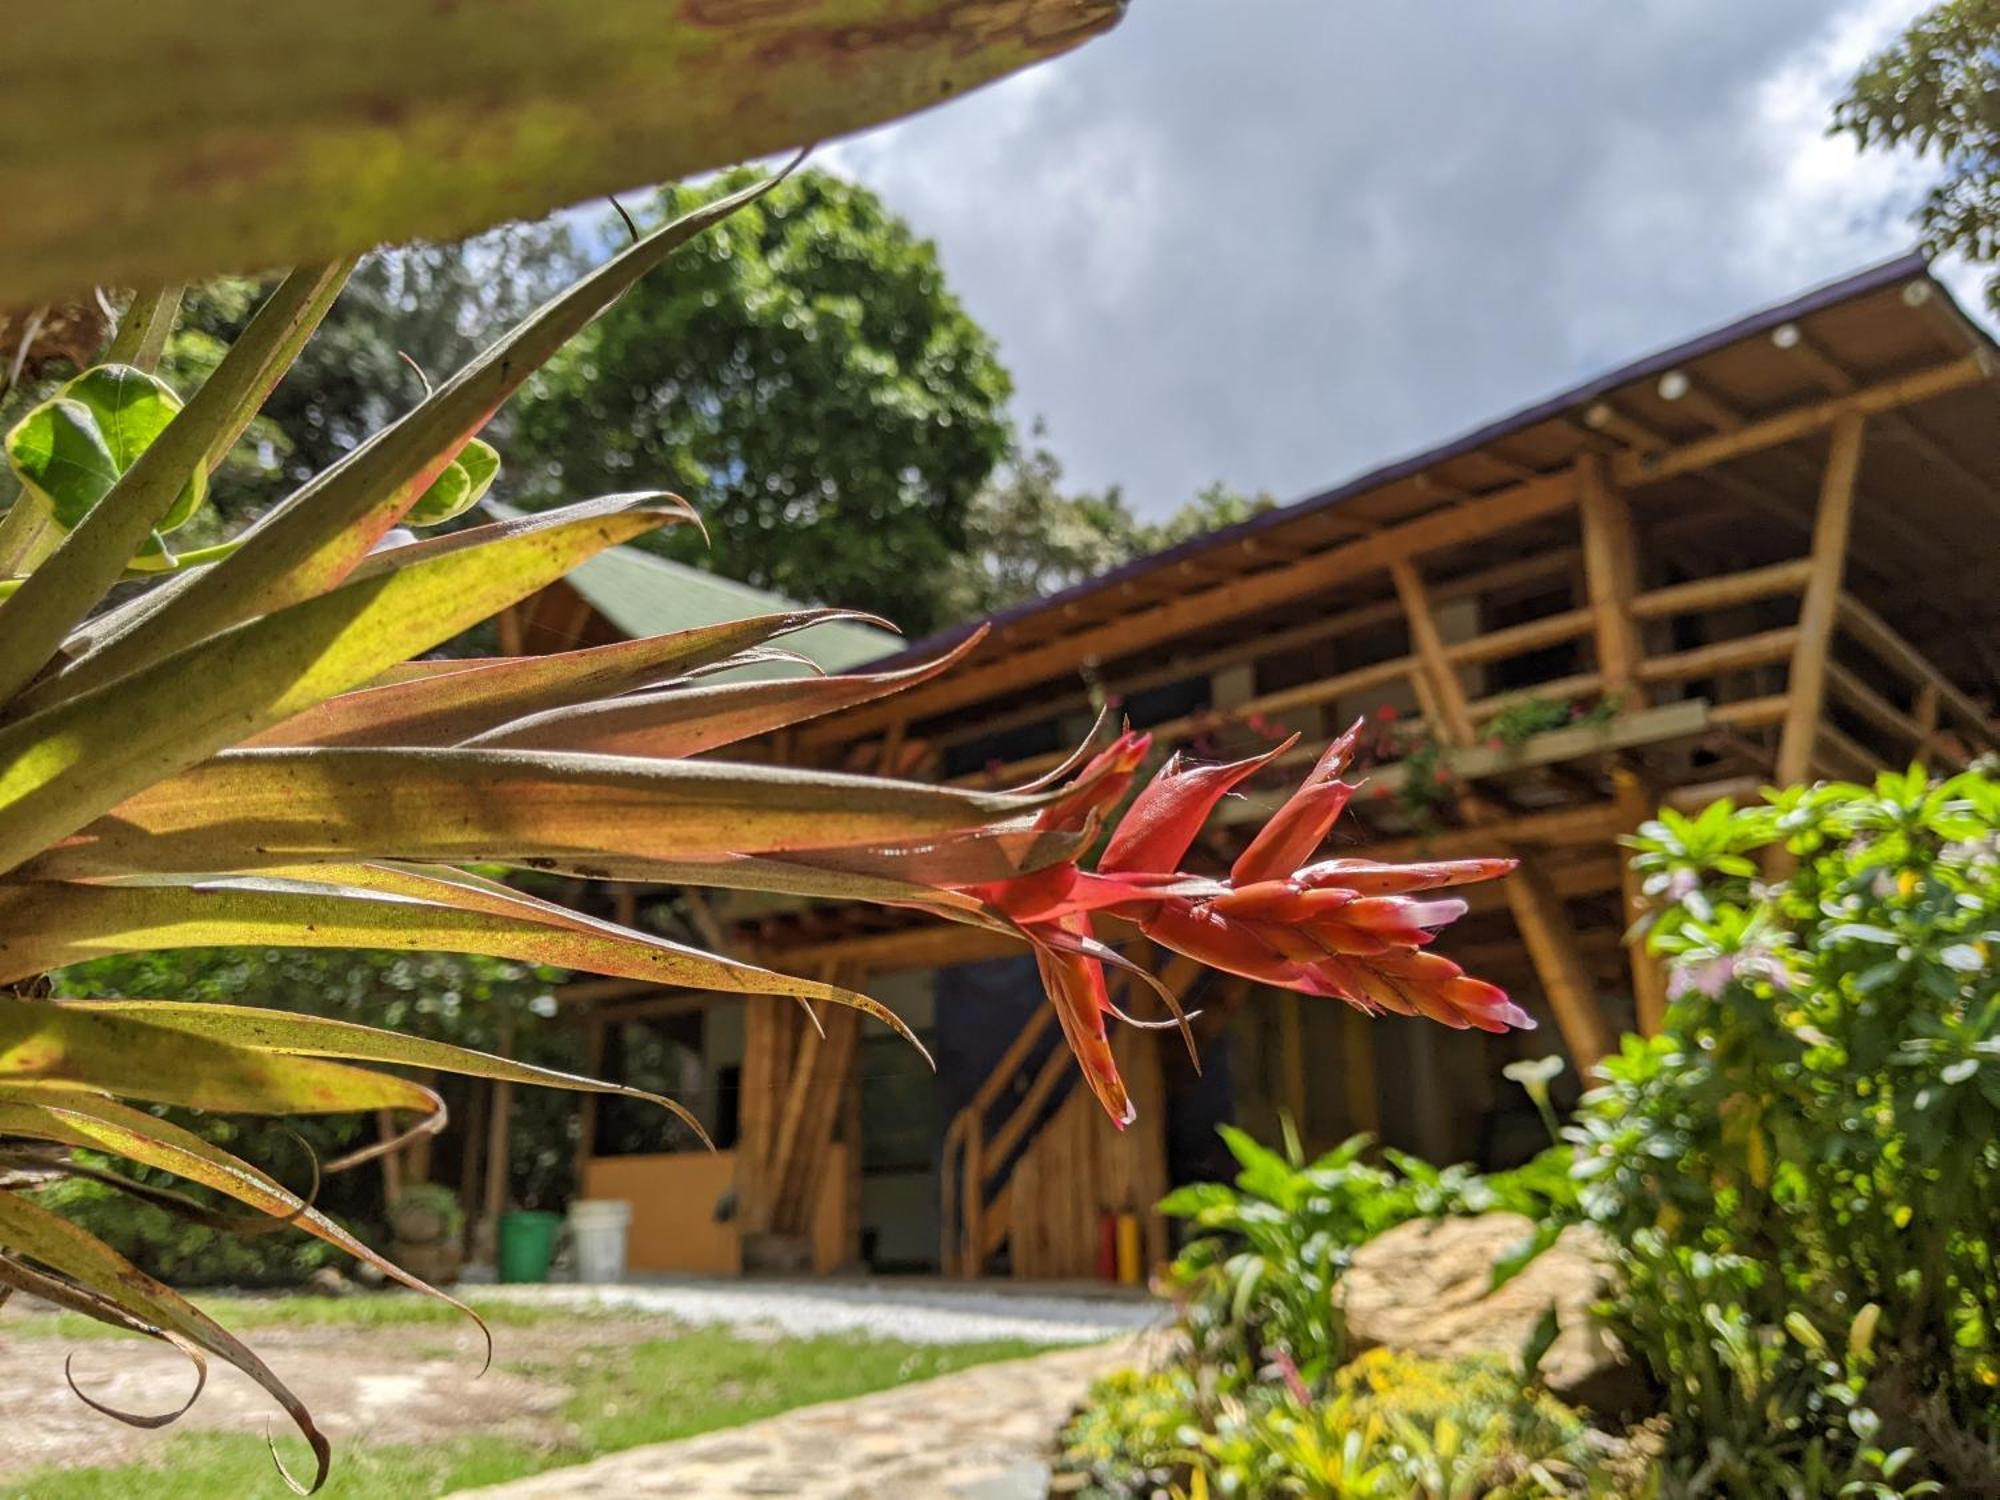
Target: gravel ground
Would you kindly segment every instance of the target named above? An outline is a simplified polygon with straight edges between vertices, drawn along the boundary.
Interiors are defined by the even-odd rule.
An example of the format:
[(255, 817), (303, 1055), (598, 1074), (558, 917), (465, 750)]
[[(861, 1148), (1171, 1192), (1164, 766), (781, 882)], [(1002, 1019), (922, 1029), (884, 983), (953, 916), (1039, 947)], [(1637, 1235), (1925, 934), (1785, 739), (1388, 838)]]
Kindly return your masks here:
[(477, 1297), (510, 1298), (557, 1305), (614, 1307), (667, 1316), (686, 1324), (762, 1328), (787, 1337), (857, 1332), (922, 1344), (959, 1344), (1004, 1339), (1083, 1344), (1162, 1325), (1166, 1315), (1159, 1304), (1141, 1297), (1020, 1294), (938, 1283), (898, 1286), (876, 1283), (723, 1281), (687, 1278), (602, 1286), (490, 1286), (476, 1288)]

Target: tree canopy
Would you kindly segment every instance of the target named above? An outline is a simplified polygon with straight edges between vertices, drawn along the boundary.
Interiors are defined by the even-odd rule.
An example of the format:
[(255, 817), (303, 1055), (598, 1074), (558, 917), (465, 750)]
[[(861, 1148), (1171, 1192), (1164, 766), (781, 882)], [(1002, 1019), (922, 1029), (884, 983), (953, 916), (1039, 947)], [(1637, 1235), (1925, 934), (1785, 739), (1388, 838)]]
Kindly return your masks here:
[[(1948, 0), (1924, 12), (1896, 42), (1872, 59), (1856, 77), (1835, 110), (1835, 129), (1853, 135), (1863, 148), (1907, 146), (1938, 162), (1942, 174), (1916, 215), (1927, 247), (1935, 253), (1955, 249), (1979, 266), (2000, 264), (2000, 0)], [(2000, 314), (2000, 272), (1987, 283), (1988, 304)]]
[(953, 567), (945, 597), (953, 618), (968, 619), (1066, 589), (1120, 565), (1255, 515), (1275, 505), (1270, 495), (1247, 496), (1221, 483), (1211, 484), (1161, 523), (1146, 523), (1133, 513), (1119, 487), (1064, 493), (1060, 460), (1037, 443), (1013, 449), (1006, 463), (973, 502), (967, 522), (967, 545)]
[[(643, 282), (545, 369), (523, 397), (508, 458), (531, 504), (611, 490), (678, 487), (699, 507), (711, 541), (690, 535), (661, 538), (663, 553), (799, 599), (869, 607), (916, 631), (940, 622), (952, 560), (966, 545), (968, 508), (1008, 446), (1010, 381), (989, 338), (949, 290), (934, 250), (868, 190), (821, 171), (800, 173), (681, 252), (665, 275)], [(735, 173), (708, 187), (663, 189), (645, 217), (663, 219), (746, 180)]]

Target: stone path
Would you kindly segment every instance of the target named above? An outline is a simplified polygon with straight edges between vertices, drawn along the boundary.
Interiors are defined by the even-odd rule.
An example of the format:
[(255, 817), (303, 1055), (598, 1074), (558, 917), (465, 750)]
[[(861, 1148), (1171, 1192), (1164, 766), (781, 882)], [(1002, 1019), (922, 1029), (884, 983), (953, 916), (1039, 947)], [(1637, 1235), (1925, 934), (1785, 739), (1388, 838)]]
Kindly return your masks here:
[(1126, 1340), (982, 1366), (856, 1399), (805, 1407), (759, 1422), (686, 1440), (643, 1447), (518, 1481), (459, 1494), (489, 1500), (670, 1496), (678, 1500), (739, 1500), (743, 1497), (785, 1497), (789, 1500), (1041, 1500), (1046, 1493), (1051, 1440), (1092, 1379), (1136, 1358), (1135, 1340)]
[(787, 1338), (852, 1333), (922, 1344), (957, 1344), (1013, 1339), (1052, 1344), (1094, 1342), (1163, 1325), (1167, 1317), (1160, 1304), (1139, 1293), (1071, 1295), (1056, 1291), (1017, 1292), (974, 1283), (899, 1279), (893, 1282), (825, 1279), (802, 1281), (664, 1277), (616, 1285), (483, 1286), (474, 1290), (483, 1299), (510, 1298), (546, 1305), (599, 1306), (667, 1317), (685, 1325), (766, 1328)]

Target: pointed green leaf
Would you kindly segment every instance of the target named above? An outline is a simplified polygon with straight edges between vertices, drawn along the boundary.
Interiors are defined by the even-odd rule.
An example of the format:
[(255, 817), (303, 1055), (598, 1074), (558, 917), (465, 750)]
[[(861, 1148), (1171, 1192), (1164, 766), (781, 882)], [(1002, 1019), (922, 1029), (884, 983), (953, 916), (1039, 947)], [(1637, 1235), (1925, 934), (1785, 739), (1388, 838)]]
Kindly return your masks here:
[(875, 1017), (915, 1042), (907, 1027), (880, 1003), (842, 987), (782, 974), (606, 924), (560, 923), (527, 909), (498, 910), (491, 901), (462, 897), (447, 901), (274, 880), (215, 880), (196, 886), (96, 886), (41, 882), (0, 888), (0, 983), (95, 956), (157, 949), (274, 945), (478, 953), (653, 982), (668, 987), (796, 997), (851, 1006)]
[(530, 657), (411, 663), (394, 669), (363, 689), (334, 698), (265, 732), (248, 743), (260, 745), (451, 745), (514, 719), (569, 705), (618, 696), (660, 684), (723, 661), (750, 647), (832, 619), (875, 622), (872, 616), (844, 610), (799, 610), (692, 628), (664, 635), (571, 651)]
[(500, 457), (496, 449), (482, 440), (474, 437), (412, 507), (405, 518), (409, 525), (422, 527), (436, 525), (455, 518), (479, 503), (490, 488), (500, 469)]
[(553, 581), (594, 553), (685, 515), (627, 495), (568, 509), (488, 546), (456, 550), (358, 581), (204, 641), (139, 673), (0, 727), (0, 872), (11, 868), (137, 791), (440, 642)]
[[(789, 851), (914, 844), (1009, 824), (1075, 792), (1066, 788), (1025, 796), (788, 767), (490, 749), (307, 748), (228, 751), (126, 799), (107, 817), (33, 863), (34, 877), (113, 877), (128, 873), (187, 874), (381, 858), (448, 863), (655, 860), (671, 862)], [(1019, 831), (1024, 848), (1059, 841), (1031, 827)]]
[[(228, 452), (331, 305), (353, 265), (349, 262), (295, 271), (280, 284), (186, 407), (130, 464), (111, 489), (16, 592), (0, 601), (0, 638), (8, 643), (0, 658), (0, 704), (5, 704), (45, 666), (67, 634), (86, 616), (160, 528), (165, 528)], [(14, 570), (0, 557), (0, 569)]]
[(936, 676), (976, 649), (985, 634), (983, 627), (954, 649), (919, 666), (877, 674), (851, 674), (809, 679), (691, 686), (556, 709), (513, 721), (466, 742), (472, 745), (499, 748), (569, 750), (603, 754), (674, 758), (690, 756), (886, 696)]
[(211, 568), (164, 586), (159, 603), (136, 625), (98, 641), (35, 701), (53, 701), (107, 682), (256, 615), (318, 596), (347, 578), (524, 381), (638, 279), (682, 245), (776, 184), (774, 177), (701, 207), (654, 232), (584, 277), (513, 329), (403, 417), (315, 478), (247, 530), (236, 553)]
[(313, 1449), (317, 1471), (312, 1488), (323, 1484), (330, 1461), (330, 1447), (301, 1402), (254, 1353), (186, 1299), (143, 1272), (82, 1229), (15, 1193), (0, 1190), (0, 1245), (69, 1278), (131, 1318), (179, 1336), (227, 1361), (256, 1381), (284, 1407)]
[(149, 285), (365, 250), (385, 241), (452, 240), (508, 219), (528, 219), (608, 192), (688, 177), (855, 131), (934, 105), (1079, 44), (1116, 22), (1119, 0), (709, 0), (664, 6), (656, 0), (511, 0), (499, 17), (489, 6), (353, 0), (338, 6), (266, 5), (241, 13), (207, 0), (149, 0), (114, 12), (73, 5), (8, 7), (8, 86), (0, 102), (0, 306), (30, 305), (92, 285)]

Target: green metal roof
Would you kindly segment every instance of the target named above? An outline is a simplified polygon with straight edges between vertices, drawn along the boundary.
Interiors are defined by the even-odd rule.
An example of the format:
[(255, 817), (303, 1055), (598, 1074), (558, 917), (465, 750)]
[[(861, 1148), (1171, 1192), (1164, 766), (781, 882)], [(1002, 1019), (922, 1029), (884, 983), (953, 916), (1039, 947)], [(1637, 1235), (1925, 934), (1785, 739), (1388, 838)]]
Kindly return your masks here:
[[(605, 618), (634, 638), (798, 608), (798, 602), (624, 545), (604, 551), (567, 574), (567, 581)], [(784, 638), (780, 645), (807, 656), (828, 672), (842, 671), (900, 651), (906, 642), (888, 631), (855, 622), (841, 621), (816, 625)], [(745, 669), (744, 676), (788, 675), (771, 669)]]

